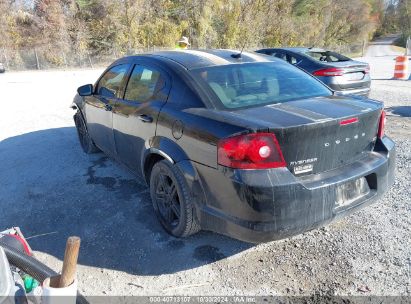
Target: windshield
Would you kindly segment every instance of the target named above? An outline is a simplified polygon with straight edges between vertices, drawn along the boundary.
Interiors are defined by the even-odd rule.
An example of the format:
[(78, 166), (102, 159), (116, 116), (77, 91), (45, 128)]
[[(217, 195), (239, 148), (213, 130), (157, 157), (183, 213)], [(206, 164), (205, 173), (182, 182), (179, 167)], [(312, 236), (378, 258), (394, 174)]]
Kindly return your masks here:
[(322, 52), (316, 51), (309, 51), (305, 53), (305, 54), (312, 58), (322, 62), (339, 62), (348, 61), (352, 59), (337, 53), (329, 51), (320, 51)]
[(322, 96), (327, 96), (332, 95), (331, 91), (325, 86), (315, 79), (294, 66), (277, 62), (259, 63), (237, 64), (211, 67), (191, 70), (194, 76), (199, 82), (212, 91), (223, 107), (233, 109), (254, 106), (287, 102), (291, 100)]

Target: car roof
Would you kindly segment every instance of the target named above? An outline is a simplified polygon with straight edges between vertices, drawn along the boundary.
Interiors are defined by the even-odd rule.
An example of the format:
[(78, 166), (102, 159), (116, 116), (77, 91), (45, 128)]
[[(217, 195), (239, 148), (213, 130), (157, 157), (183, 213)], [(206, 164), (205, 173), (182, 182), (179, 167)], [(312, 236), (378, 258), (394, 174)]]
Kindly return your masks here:
[(281, 62), (281, 60), (261, 54), (242, 51), (241, 58), (232, 57), (241, 52), (239, 50), (219, 49), (214, 49), (212, 50), (175, 50), (154, 52), (152, 53), (126, 57), (125, 59), (134, 58), (140, 58), (144, 57), (149, 58), (155, 58), (161, 60), (166, 59), (174, 61), (189, 70), (199, 68), (232, 64), (252, 63), (261, 62)]

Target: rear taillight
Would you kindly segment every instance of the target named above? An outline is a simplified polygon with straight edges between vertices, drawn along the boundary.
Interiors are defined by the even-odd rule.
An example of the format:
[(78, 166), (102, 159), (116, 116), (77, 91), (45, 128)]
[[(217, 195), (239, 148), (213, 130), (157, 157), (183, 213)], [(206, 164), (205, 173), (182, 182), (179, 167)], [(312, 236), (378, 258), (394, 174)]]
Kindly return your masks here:
[(232, 168), (247, 169), (262, 169), (284, 167), (286, 166), (279, 144), (274, 134), (270, 133), (252, 133), (254, 134), (240, 135), (220, 140), (218, 144), (218, 162), (220, 165)]
[(344, 74), (344, 70), (339, 68), (327, 68), (325, 69), (321, 69), (313, 72), (313, 75), (316, 76), (341, 76)]
[(384, 136), (384, 132), (386, 119), (386, 114), (384, 110), (381, 113), (379, 124), (377, 136), (380, 138), (382, 138)]
[(364, 73), (365, 71), (365, 75), (366, 74), (370, 73), (370, 69), (369, 64), (365, 69)]

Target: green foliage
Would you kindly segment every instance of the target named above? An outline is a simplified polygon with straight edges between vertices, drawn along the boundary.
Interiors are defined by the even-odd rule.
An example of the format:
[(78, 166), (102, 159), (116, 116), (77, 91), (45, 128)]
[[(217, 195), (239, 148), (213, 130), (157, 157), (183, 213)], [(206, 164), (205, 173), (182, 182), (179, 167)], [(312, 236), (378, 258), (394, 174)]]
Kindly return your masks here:
[(377, 31), (377, 35), (383, 35), (389, 33), (400, 33), (401, 35), (397, 42), (402, 46), (405, 46), (405, 42), (410, 35), (411, 37), (411, 0), (398, 0), (394, 1), (390, 1), (385, 11), (382, 22), (380, 26)]
[[(0, 47), (11, 49), (40, 47), (48, 51), (43, 57), (55, 66), (67, 64), (64, 54), (68, 52), (74, 52), (82, 58), (100, 57), (113, 52), (118, 56), (156, 47), (173, 48), (182, 35), (189, 37), (193, 48), (255, 48), (261, 46), (333, 46), (358, 43), (369, 38), (383, 21), (399, 28), (399, 23), (387, 21), (391, 15), (402, 22), (410, 20), (397, 12), (396, 6), (390, 16), (388, 10), (383, 19), (383, 0), (183, 0), (39, 0), (25, 1), (3, 0), (0, 4), (0, 17), (3, 21), (0, 25)], [(406, 7), (411, 0), (396, 0), (396, 5)]]
[[(406, 41), (407, 37), (411, 37), (411, 0), (399, 0), (398, 5), (399, 14), (398, 20), (399, 18), (399, 27), (401, 31), (401, 33), (402, 39)], [(405, 42), (404, 45), (405, 47)]]

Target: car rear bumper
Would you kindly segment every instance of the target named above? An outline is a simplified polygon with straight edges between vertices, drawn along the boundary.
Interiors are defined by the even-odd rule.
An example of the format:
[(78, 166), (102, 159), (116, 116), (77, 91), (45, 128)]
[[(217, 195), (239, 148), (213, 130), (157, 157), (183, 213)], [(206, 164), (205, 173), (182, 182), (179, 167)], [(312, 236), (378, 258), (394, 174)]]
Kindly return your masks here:
[(341, 95), (346, 95), (350, 94), (357, 95), (368, 95), (370, 91), (371, 81), (369, 74), (367, 74), (363, 79), (356, 81), (349, 81), (343, 78), (345, 76), (322, 77), (316, 77), (321, 81), (338, 94)]
[(370, 88), (363, 88), (361, 89), (355, 89), (340, 91), (335, 91), (337, 95), (357, 95), (368, 96), (370, 92)]
[[(233, 170), (225, 168), (218, 170), (203, 166), (197, 167), (206, 199), (204, 204), (200, 208), (198, 216), (203, 229), (214, 231), (248, 242), (257, 243), (280, 239), (301, 233), (319, 227), (353, 212), (374, 202), (394, 183), (395, 153), (395, 144), (387, 137), (377, 141), (375, 151), (370, 153), (360, 160), (340, 168), (319, 174), (310, 175), (303, 177), (296, 177), (286, 168), (263, 170)], [(346, 202), (342, 200), (341, 192), (342, 186), (363, 178), (369, 189)]]

